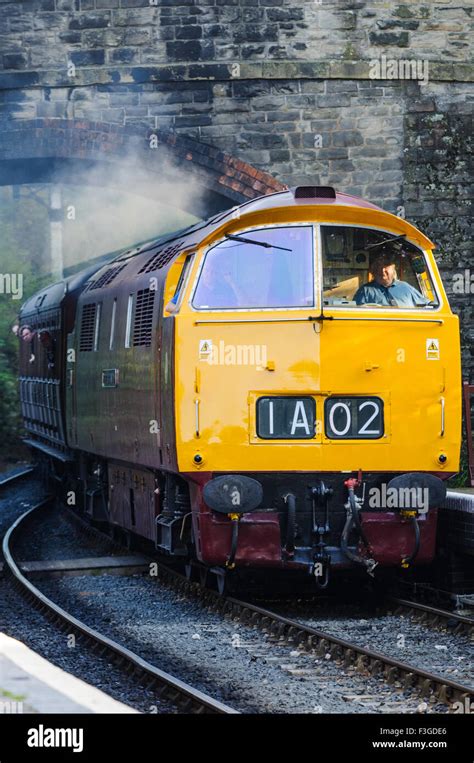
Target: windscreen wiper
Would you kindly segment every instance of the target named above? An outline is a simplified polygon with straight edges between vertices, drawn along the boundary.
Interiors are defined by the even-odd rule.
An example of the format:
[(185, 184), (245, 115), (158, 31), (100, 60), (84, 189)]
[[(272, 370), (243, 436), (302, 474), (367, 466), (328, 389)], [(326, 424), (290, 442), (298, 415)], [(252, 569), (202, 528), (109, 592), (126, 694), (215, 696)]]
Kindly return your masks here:
[(282, 250), (287, 251), (293, 251), (292, 249), (280, 246), (275, 245), (267, 242), (258, 241), (244, 237), (229, 234), (225, 234), (225, 238), (238, 241), (244, 243), (252, 244), (260, 246), (267, 248), (273, 248)]
[(386, 239), (380, 242), (369, 245), (366, 248), (367, 250), (382, 246), (382, 245), (396, 241), (402, 239), (406, 239), (406, 234), (403, 234), (396, 236), (389, 239)]

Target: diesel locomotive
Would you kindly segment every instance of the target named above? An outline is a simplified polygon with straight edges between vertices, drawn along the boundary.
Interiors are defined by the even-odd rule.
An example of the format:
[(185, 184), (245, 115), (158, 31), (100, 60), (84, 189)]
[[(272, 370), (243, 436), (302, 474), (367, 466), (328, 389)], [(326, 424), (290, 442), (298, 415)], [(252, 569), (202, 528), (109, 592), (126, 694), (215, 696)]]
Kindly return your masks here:
[(311, 574), (318, 585), (326, 587), (332, 570), (376, 574), (378, 570), (429, 564), (436, 557), (437, 511), (445, 496), (445, 480), (458, 471), (461, 439), (461, 379), (458, 317), (452, 314), (433, 254), (434, 244), (410, 223), (363, 200), (326, 187), (302, 186), (254, 199), (186, 229), (122, 252), (101, 268), (91, 268), (37, 293), (22, 306), (19, 323), (21, 404), (27, 443), (41, 456), (68, 504), (76, 505), (94, 521), (107, 524), (129, 540), (138, 537), (150, 542), (158, 553), (196, 570), (216, 572), (220, 587), (226, 575), (254, 574), (294, 576)]

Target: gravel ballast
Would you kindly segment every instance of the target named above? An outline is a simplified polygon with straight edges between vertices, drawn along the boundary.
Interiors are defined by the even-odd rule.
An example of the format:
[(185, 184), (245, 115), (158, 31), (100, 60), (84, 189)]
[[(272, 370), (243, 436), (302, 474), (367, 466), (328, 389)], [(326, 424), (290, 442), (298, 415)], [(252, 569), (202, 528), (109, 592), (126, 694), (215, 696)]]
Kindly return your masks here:
[(320, 657), (280, 643), (261, 631), (223, 617), (203, 607), (200, 603), (165, 587), (150, 577), (138, 575), (122, 578), (107, 575), (98, 577), (78, 577), (38, 581), (41, 590), (84, 621), (129, 647), (154, 664), (242, 712), (259, 713), (305, 713), (414, 712), (431, 709), (446, 710), (444, 706), (429, 706), (414, 695), (395, 687), (388, 687), (383, 680), (373, 677), (366, 678), (352, 670), (345, 672), (326, 656)]
[(320, 611), (315, 618), (306, 605), (294, 607), (288, 606), (279, 607), (277, 611), (282, 615), (340, 638), (353, 642), (359, 646), (378, 651), (395, 659), (469, 686), (474, 686), (473, 643), (470, 636), (452, 632), (458, 623), (454, 620), (447, 623), (446, 630), (433, 628), (415, 621), (409, 615), (388, 613), (375, 615), (363, 610), (361, 606), (354, 607), (332, 608), (330, 616)]

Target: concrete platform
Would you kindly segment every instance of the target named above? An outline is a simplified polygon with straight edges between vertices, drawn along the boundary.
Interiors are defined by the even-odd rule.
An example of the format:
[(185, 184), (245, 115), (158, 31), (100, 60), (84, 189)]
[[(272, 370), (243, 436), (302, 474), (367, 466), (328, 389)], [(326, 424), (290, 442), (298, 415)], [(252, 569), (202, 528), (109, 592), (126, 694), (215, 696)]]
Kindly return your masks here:
[(94, 713), (135, 714), (137, 711), (110, 697), (98, 689), (75, 677), (49, 662), (21, 642), (0, 632), (0, 714), (21, 713)]

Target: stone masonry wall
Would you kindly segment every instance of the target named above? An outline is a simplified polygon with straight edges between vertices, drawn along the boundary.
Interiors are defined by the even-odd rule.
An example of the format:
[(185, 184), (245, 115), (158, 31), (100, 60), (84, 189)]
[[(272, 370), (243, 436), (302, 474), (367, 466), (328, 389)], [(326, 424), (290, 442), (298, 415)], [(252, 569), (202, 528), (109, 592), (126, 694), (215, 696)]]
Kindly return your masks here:
[(213, 62), (277, 61), (282, 60), (334, 62), (359, 61), (379, 55), (381, 49), (406, 50), (436, 62), (448, 64), (469, 62), (469, 24), (472, 18), (472, 5), (452, 0), (427, 0), (421, 3), (389, 2), (385, 0), (262, 0), (24, 0), (20, 2), (1, 0), (0, 32), (2, 36), (3, 70), (46, 70), (65, 67), (67, 57), (80, 67), (116, 66), (121, 64), (148, 65), (163, 63), (202, 61)]

